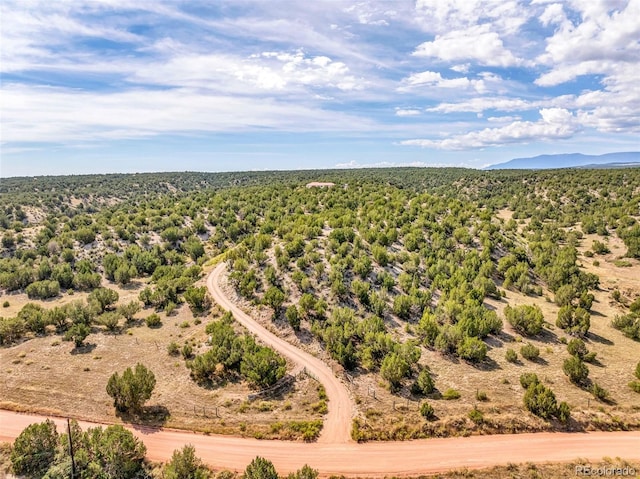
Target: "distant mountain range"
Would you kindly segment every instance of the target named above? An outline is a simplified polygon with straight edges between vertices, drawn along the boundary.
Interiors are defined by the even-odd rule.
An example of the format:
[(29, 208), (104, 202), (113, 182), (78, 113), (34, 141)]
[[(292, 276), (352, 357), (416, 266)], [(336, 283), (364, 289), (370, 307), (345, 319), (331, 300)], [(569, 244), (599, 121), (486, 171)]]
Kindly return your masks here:
[(619, 152), (600, 155), (586, 155), (578, 153), (570, 154), (542, 155), (529, 158), (517, 158), (504, 163), (495, 164), (485, 168), (489, 170), (496, 169), (540, 169), (563, 168), (614, 168), (631, 167), (635, 166), (640, 167), (640, 152)]

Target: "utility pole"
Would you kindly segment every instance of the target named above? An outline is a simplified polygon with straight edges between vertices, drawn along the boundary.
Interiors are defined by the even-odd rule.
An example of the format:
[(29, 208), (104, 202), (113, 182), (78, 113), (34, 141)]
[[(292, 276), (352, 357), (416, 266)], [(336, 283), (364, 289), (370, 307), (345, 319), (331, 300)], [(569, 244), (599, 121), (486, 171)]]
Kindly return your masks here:
[(71, 458), (71, 464), (72, 468), (71, 475), (71, 479), (75, 479), (76, 477), (76, 468), (73, 448), (71, 431), (70, 426), (70, 421), (68, 417), (67, 420), (68, 442), (69, 449), (69, 453)]

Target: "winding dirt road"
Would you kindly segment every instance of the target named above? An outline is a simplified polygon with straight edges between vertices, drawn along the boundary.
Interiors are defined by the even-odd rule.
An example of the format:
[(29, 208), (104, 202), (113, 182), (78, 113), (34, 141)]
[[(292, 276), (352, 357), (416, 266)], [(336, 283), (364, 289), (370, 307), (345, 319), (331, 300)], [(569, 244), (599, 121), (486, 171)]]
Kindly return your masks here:
[[(605, 457), (620, 457), (629, 460), (640, 460), (640, 432), (543, 433), (510, 435), (476, 436), (464, 438), (445, 438), (398, 442), (378, 442), (359, 444), (349, 440), (349, 428), (351, 424), (352, 404), (347, 390), (326, 365), (316, 358), (298, 349), (264, 329), (226, 298), (219, 286), (219, 279), (224, 271), (224, 265), (217, 266), (206, 281), (211, 293), (221, 306), (232, 311), (236, 319), (265, 342), (300, 365), (307, 367), (325, 386), (330, 399), (328, 413), (319, 443), (307, 443), (259, 440), (225, 436), (209, 436), (176, 430), (129, 427), (131, 431), (146, 444), (148, 458), (155, 461), (168, 461), (173, 451), (185, 444), (193, 444), (204, 462), (216, 468), (240, 471), (257, 455), (271, 459), (280, 474), (288, 474), (307, 464), (319, 470), (323, 476), (334, 475), (381, 477), (394, 475), (401, 476), (442, 472), (466, 467), (471, 469), (525, 462), (564, 462), (579, 459), (587, 464)], [(21, 414), (0, 410), (0, 441), (13, 441), (27, 425), (45, 420), (44, 416)], [(62, 431), (65, 424), (63, 419), (53, 418)], [(98, 425), (86, 422), (79, 422), (83, 428)]]
[(260, 325), (252, 318), (241, 310), (236, 304), (226, 297), (220, 286), (220, 279), (225, 271), (225, 263), (220, 263), (207, 278), (207, 286), (214, 300), (223, 308), (233, 313), (235, 319), (264, 342), (300, 366), (305, 367), (308, 372), (324, 385), (329, 400), (328, 405), (328, 410), (318, 442), (334, 444), (350, 442), (350, 431), (354, 408), (351, 398), (346, 387), (323, 361), (303, 351), (272, 333)]

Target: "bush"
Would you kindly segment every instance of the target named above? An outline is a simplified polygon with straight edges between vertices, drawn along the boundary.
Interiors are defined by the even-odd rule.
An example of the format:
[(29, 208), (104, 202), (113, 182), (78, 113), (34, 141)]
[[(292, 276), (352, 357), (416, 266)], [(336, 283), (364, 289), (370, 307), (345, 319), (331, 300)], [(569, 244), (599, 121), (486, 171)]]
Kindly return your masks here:
[(181, 450), (175, 450), (170, 461), (165, 465), (163, 478), (168, 479), (205, 479), (210, 477), (208, 469), (203, 465), (201, 460), (195, 454), (195, 447), (189, 444), (184, 446)]
[(484, 417), (482, 412), (476, 408), (474, 408), (468, 413), (468, 417), (476, 424), (480, 424), (484, 421)]
[(478, 390), (476, 393), (476, 400), (481, 401), (488, 401), (488, 397), (486, 392), (481, 390)]
[(200, 314), (207, 310), (211, 305), (211, 300), (208, 294), (206, 286), (196, 287), (191, 286), (184, 292), (184, 299), (188, 304), (191, 310), (195, 314)]
[(636, 377), (636, 378), (640, 379), (640, 362), (637, 363), (634, 373)]
[(74, 341), (76, 348), (80, 348), (83, 344), (86, 337), (90, 334), (91, 330), (88, 326), (82, 323), (78, 323), (71, 326), (65, 333), (64, 338), (67, 341)]
[(431, 420), (435, 418), (435, 413), (433, 407), (427, 402), (423, 402), (420, 407), (420, 414), (427, 420)]
[(25, 291), (30, 299), (46, 299), (58, 296), (60, 292), (60, 286), (58, 281), (46, 280), (45, 280), (32, 283), (28, 286), (27, 286)]
[(403, 357), (396, 353), (391, 353), (386, 355), (382, 362), (380, 373), (383, 378), (388, 381), (392, 390), (398, 387), (403, 378), (406, 377), (410, 369), (409, 365)]
[(24, 475), (30, 477), (42, 477), (47, 471), (55, 458), (58, 441), (58, 435), (54, 421), (48, 419), (44, 422), (30, 425), (21, 432), (14, 442), (10, 457), (14, 473), (18, 475)]
[(538, 348), (528, 342), (527, 344), (523, 345), (520, 350), (521, 354), (524, 358), (528, 360), (533, 361), (538, 360), (540, 352), (539, 348)]
[(562, 402), (558, 405), (557, 416), (561, 423), (566, 423), (569, 421), (570, 417), (570, 408), (569, 406), (566, 402)]
[(172, 341), (172, 342), (168, 344), (167, 349), (168, 354), (172, 356), (176, 356), (180, 353), (180, 349), (178, 344), (174, 341)]
[(563, 364), (563, 371), (569, 378), (574, 384), (581, 385), (585, 383), (588, 377), (589, 371), (587, 367), (580, 358), (573, 356), (573, 357), (566, 359)]
[(588, 354), (588, 350), (583, 340), (578, 338), (570, 340), (567, 345), (567, 349), (570, 354), (579, 358), (583, 360), (586, 355)]
[(504, 310), (505, 317), (515, 330), (521, 334), (529, 336), (534, 336), (538, 334), (542, 331), (544, 321), (544, 317), (540, 308), (536, 305), (524, 305), (513, 307), (513, 308), (507, 305)]
[(318, 471), (305, 464), (302, 468), (298, 470), (294, 473), (290, 473), (287, 477), (287, 479), (317, 479), (319, 474)]
[(90, 293), (88, 297), (88, 302), (96, 307), (100, 313), (105, 311), (109, 307), (117, 302), (119, 298), (117, 291), (106, 288), (97, 288)]
[(545, 419), (549, 419), (552, 417), (557, 415), (558, 411), (557, 403), (554, 393), (547, 387), (540, 383), (534, 383), (529, 386), (526, 391), (523, 399), (525, 407), (534, 414)]
[(297, 332), (300, 328), (300, 324), (301, 322), (297, 307), (294, 305), (290, 305), (286, 310), (285, 315), (288, 322), (291, 327)]
[(622, 332), (625, 336), (636, 340), (640, 340), (640, 313), (633, 313), (633, 312), (626, 315), (620, 315), (616, 316), (612, 322), (612, 326)]
[(514, 350), (510, 348), (505, 352), (505, 358), (508, 362), (512, 363), (516, 363), (518, 360), (518, 356), (515, 350)]
[(259, 387), (263, 388), (271, 386), (284, 376), (286, 369), (286, 361), (272, 349), (268, 347), (257, 346), (254, 351), (245, 352), (240, 367), (240, 372), (248, 381)]
[(435, 389), (435, 385), (432, 377), (428, 369), (425, 368), (420, 371), (416, 380), (412, 386), (412, 393), (417, 394), (427, 395), (433, 393)]
[(539, 384), (540, 382), (536, 374), (534, 373), (523, 373), (520, 377), (520, 383), (523, 388), (523, 389), (527, 389), (532, 385)]
[(127, 368), (121, 376), (116, 372), (110, 378), (106, 387), (107, 394), (114, 399), (114, 405), (116, 409), (121, 412), (129, 411), (134, 412), (139, 412), (143, 404), (150, 398), (156, 383), (154, 373), (138, 362), (134, 370)]
[(182, 348), (181, 351), (182, 356), (185, 360), (190, 359), (193, 355), (193, 350), (192, 346), (187, 343), (185, 343)]
[(278, 475), (272, 462), (268, 460), (258, 456), (247, 466), (243, 475), (243, 479), (278, 479)]
[(640, 381), (631, 381), (628, 385), (631, 389), (637, 393), (640, 393)]
[(465, 337), (459, 345), (457, 351), (460, 358), (475, 363), (483, 361), (486, 357), (487, 351), (488, 349), (485, 343), (481, 340), (475, 337)]
[(450, 388), (444, 392), (443, 397), (446, 400), (456, 400), (460, 398), (461, 396), (460, 392), (454, 389)]
[(160, 327), (162, 323), (159, 315), (155, 313), (152, 313), (152, 314), (146, 317), (145, 320), (146, 325), (150, 328), (155, 328)]
[(590, 388), (589, 390), (595, 398), (601, 401), (605, 402), (609, 400), (610, 396), (609, 392), (598, 384), (597, 383), (593, 383)]
[(557, 318), (556, 325), (564, 330), (569, 334), (576, 336), (585, 336), (590, 328), (590, 315), (588, 311), (582, 308), (578, 307), (577, 308), (567, 304), (559, 309)]

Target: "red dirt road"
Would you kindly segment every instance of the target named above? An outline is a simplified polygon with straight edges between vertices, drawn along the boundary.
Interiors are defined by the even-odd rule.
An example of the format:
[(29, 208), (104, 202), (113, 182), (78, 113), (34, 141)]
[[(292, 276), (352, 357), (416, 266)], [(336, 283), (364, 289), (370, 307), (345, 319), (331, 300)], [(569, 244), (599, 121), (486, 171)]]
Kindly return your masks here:
[(220, 286), (219, 281), (225, 270), (225, 264), (221, 262), (212, 272), (207, 279), (207, 286), (214, 300), (223, 308), (233, 313), (235, 319), (264, 342), (297, 364), (306, 368), (308, 372), (323, 384), (329, 399), (328, 406), (328, 412), (324, 419), (323, 428), (317, 443), (345, 443), (351, 441), (350, 432), (354, 408), (351, 398), (346, 387), (323, 361), (301, 350), (267, 330), (245, 313), (225, 295)]
[[(434, 473), (463, 468), (481, 468), (511, 463), (536, 462), (566, 462), (579, 458), (586, 463), (608, 457), (619, 457), (629, 460), (640, 460), (640, 432), (543, 433), (510, 435), (476, 436), (464, 438), (444, 438), (399, 442), (376, 442), (359, 444), (350, 440), (349, 434), (353, 409), (351, 399), (343, 383), (335, 377), (329, 367), (318, 359), (300, 350), (266, 330), (242, 311), (225, 296), (219, 286), (219, 277), (224, 271), (224, 265), (217, 266), (206, 281), (213, 298), (223, 307), (231, 311), (236, 319), (265, 342), (298, 364), (304, 366), (324, 384), (330, 399), (322, 435), (317, 443), (306, 443), (262, 440), (225, 436), (210, 436), (181, 431), (134, 427), (128, 427), (147, 446), (147, 457), (154, 461), (168, 461), (175, 450), (186, 444), (193, 444), (204, 462), (215, 468), (242, 471), (251, 460), (259, 455), (272, 461), (280, 474), (288, 474), (307, 464), (319, 470), (323, 476), (334, 475), (381, 477), (394, 475), (401, 476)], [(0, 441), (13, 441), (27, 425), (45, 420), (45, 416), (29, 415), (0, 410)], [(65, 420), (53, 417), (60, 430), (64, 430)], [(81, 421), (82, 428), (99, 425)]]
[[(466, 467), (471, 469), (525, 462), (564, 462), (580, 458), (586, 463), (607, 457), (620, 457), (630, 460), (640, 460), (640, 432), (545, 433), (510, 435), (476, 436), (461, 438), (432, 439), (402, 442), (350, 443), (335, 444), (319, 443), (298, 443), (249, 439), (224, 436), (208, 436), (179, 431), (130, 428), (146, 444), (148, 458), (155, 461), (165, 461), (171, 458), (173, 450), (189, 443), (194, 445), (198, 454), (204, 462), (214, 467), (241, 471), (257, 455), (271, 459), (280, 474), (288, 474), (307, 464), (321, 471), (322, 475), (338, 474), (377, 477), (393, 475), (414, 475), (439, 472)], [(0, 441), (11, 441), (29, 424), (43, 421), (45, 417), (0, 411)], [(65, 420), (54, 418), (60, 430), (64, 430)], [(79, 422), (83, 428), (96, 425), (86, 422)]]

